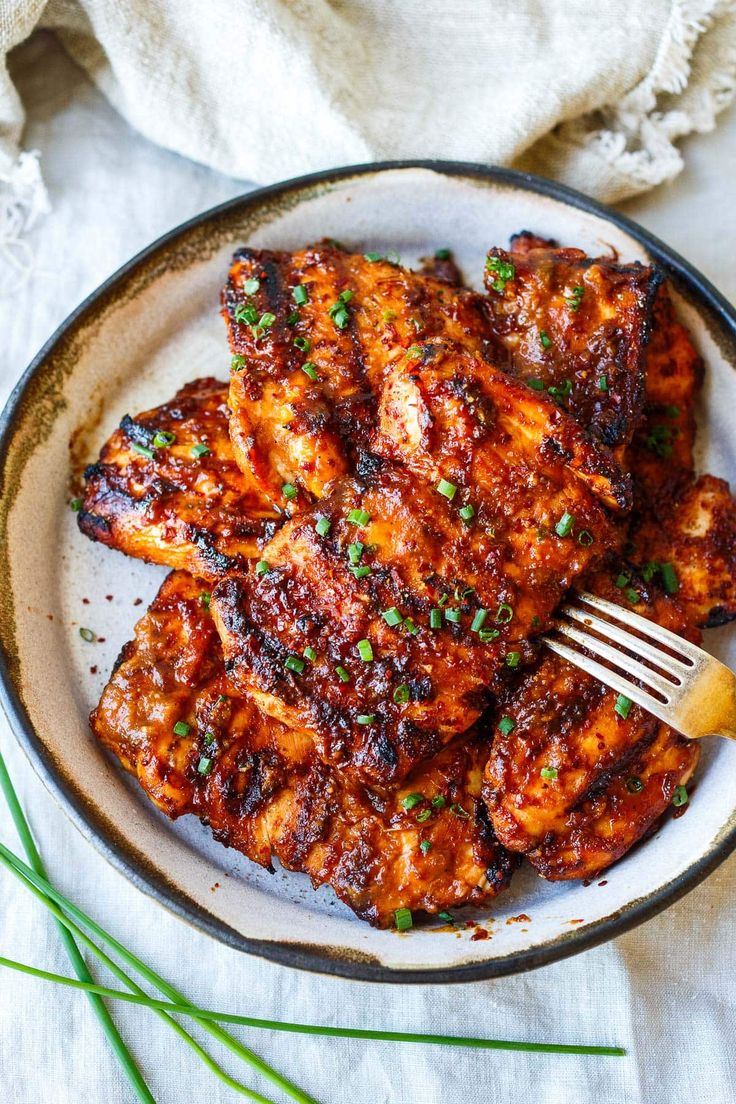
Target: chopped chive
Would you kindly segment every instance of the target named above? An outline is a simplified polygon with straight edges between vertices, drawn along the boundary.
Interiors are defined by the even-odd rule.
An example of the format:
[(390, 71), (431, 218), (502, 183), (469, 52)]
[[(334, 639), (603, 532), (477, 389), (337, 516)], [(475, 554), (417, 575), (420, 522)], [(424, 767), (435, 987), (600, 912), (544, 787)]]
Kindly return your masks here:
[(628, 585), (630, 578), (628, 574), (622, 573), (617, 576), (614, 582), (615, 586), (620, 589), (624, 589)]
[(319, 517), (315, 524), (315, 530), (319, 536), (325, 537), (330, 533), (331, 527), (331, 521), (325, 517)]
[(689, 798), (687, 790), (684, 785), (679, 785), (675, 788), (672, 800), (672, 804), (677, 807), (681, 807), (688, 803)]
[(411, 635), (417, 635), (419, 631), (419, 627), (415, 623), (411, 617), (404, 618), (403, 626), (406, 631)]
[(140, 444), (135, 441), (130, 448), (134, 451), (146, 458), (150, 459), (154, 459), (154, 452), (152, 448)]
[(164, 448), (168, 447), (174, 443), (176, 439), (174, 432), (164, 431), (157, 431), (152, 440), (152, 444), (154, 448)]
[(530, 378), (527, 382), (528, 386), (532, 389), (539, 391), (544, 390), (544, 383), (542, 379), (536, 378)]
[(449, 500), (452, 501), (457, 491), (457, 486), (444, 479), (441, 479), (436, 488), (438, 492)]
[(415, 818), (418, 823), (423, 823), (430, 819), (432, 815), (432, 811), (430, 807), (426, 807), (417, 814)]
[(500, 630), (493, 628), (488, 629), (484, 628), (479, 631), (478, 636), (481, 643), (487, 643), (497, 639), (500, 635)]
[(397, 316), (396, 311), (392, 310), (384, 310), (382, 317), (385, 322), (390, 322), (395, 320)]
[(566, 537), (571, 533), (574, 526), (575, 519), (574, 516), (567, 512), (565, 512), (558, 521), (555, 527), (555, 531), (559, 537)]
[(407, 359), (417, 359), (422, 357), (423, 353), (423, 349), (421, 345), (414, 344), (407, 349), (406, 354)]
[(510, 651), (505, 658), (505, 664), (510, 668), (515, 668), (519, 667), (521, 655), (519, 651)]
[(302, 336), (298, 336), (293, 339), (293, 344), (296, 348), (305, 353), (309, 352), (311, 348), (311, 342), (306, 338)]
[(199, 596), (201, 604), (207, 609), (210, 607), (211, 599), (211, 594), (206, 592), (201, 592)]
[(257, 323), (258, 319), (258, 311), (250, 304), (239, 304), (236, 308), (234, 314), (234, 318), (237, 323), (246, 323), (251, 325)]
[(429, 619), (429, 625), (431, 629), (439, 629), (442, 625), (442, 610), (438, 608), (434, 608), (430, 610)]
[(295, 655), (289, 655), (286, 659), (284, 665), (287, 669), (295, 673), (300, 674), (304, 671), (305, 663), (303, 659)]
[(461, 622), (462, 613), (459, 609), (452, 607), (445, 609), (445, 618), (449, 623), (457, 624)]
[(242, 286), (245, 294), (249, 296), (252, 296), (258, 292), (260, 288), (260, 280), (257, 278), (250, 278), (245, 280)]
[(541, 768), (540, 773), (541, 777), (546, 780), (557, 780), (558, 776), (558, 772), (557, 768), (545, 766), (546, 767)]
[(403, 616), (396, 606), (394, 606), (382, 612), (381, 616), (389, 626), (393, 627), (399, 624), (403, 621)]
[(215, 742), (215, 737), (213, 733), (207, 730), (204, 735), (203, 739), (206, 746), (212, 746)]
[(372, 713), (370, 714), (359, 714), (356, 718), (356, 723), (362, 726), (368, 726), (374, 723), (376, 719), (376, 715)]
[(460, 819), (469, 819), (470, 814), (467, 811), (460, 803), (454, 803), (450, 805), (449, 812)]
[(616, 699), (614, 707), (615, 712), (625, 720), (628, 716), (632, 705), (632, 701), (624, 695), (619, 694)]
[(200, 758), (197, 768), (198, 773), (201, 775), (206, 776), (210, 774), (212, 770), (212, 759), (204, 756)]
[(439, 809), (444, 807), (446, 805), (446, 801), (445, 797), (441, 794), (436, 794), (431, 800), (431, 805), (435, 808)]
[(366, 639), (361, 639), (356, 646), (360, 657), (363, 662), (371, 662), (374, 657), (372, 647), (370, 641)]
[(363, 542), (353, 542), (348, 547), (348, 556), (352, 565), (357, 565), (361, 560), (364, 548)]
[(363, 527), (369, 523), (370, 519), (368, 512), (361, 508), (356, 508), (351, 510), (347, 516), (347, 522)]
[(449, 923), (454, 925), (455, 921), (451, 913), (447, 911), (442, 911), (437, 914), (438, 918), (439, 919), (446, 923)]
[(499, 720), (498, 729), (502, 735), (507, 736), (515, 729), (516, 725), (515, 721), (509, 716), (504, 716)]
[(638, 591), (633, 588), (628, 587), (624, 591), (626, 598), (633, 604), (638, 603), (640, 599), (640, 595)]
[(74, 512), (79, 512), (81, 509), (84, 501), (80, 498), (74, 498), (69, 502), (70, 509)]
[(395, 704), (404, 704), (410, 700), (410, 686), (404, 682), (395, 689), (392, 696)]
[(303, 285), (298, 285), (292, 289), (292, 297), (295, 303), (299, 306), (306, 304), (309, 300), (309, 296), (307, 287)]
[(363, 254), (364, 259), (369, 263), (375, 263), (380, 261), (384, 259), (383, 254), (376, 252), (369, 252)]
[(296, 486), (291, 483), (286, 483), (282, 485), (282, 492), (285, 498), (290, 501), (296, 499), (298, 492)]
[(356, 579), (361, 579), (371, 574), (371, 567), (368, 565), (363, 565), (359, 566), (352, 566), (348, 568)]
[(210, 454), (210, 450), (208, 446), (200, 443), (196, 445), (191, 448), (191, 455), (196, 458), (200, 458)]
[(288, 315), (286, 321), (288, 326), (294, 326), (300, 319), (300, 315), (298, 310), (292, 310)]
[(440, 608), (444, 608), (449, 600), (449, 594), (443, 594), (438, 600), (438, 605)]
[(646, 583), (650, 583), (654, 577), (660, 570), (660, 565), (655, 561), (648, 561), (641, 570), (641, 576)]
[(541, 620), (538, 615), (534, 615), (531, 620), (531, 626), (534, 628), (539, 628), (541, 625)]
[(569, 395), (572, 390), (572, 382), (569, 378), (565, 378), (559, 386), (553, 385), (547, 388), (549, 395), (553, 398), (563, 398)]
[(512, 620), (514, 615), (513, 608), (507, 603), (501, 603), (496, 613), (495, 620), (497, 623), (506, 624)]
[(80, 627), (79, 632), (80, 637), (85, 641), (89, 643), (95, 642), (97, 638), (95, 633), (91, 629), (83, 627)]
[(413, 925), (412, 911), (407, 908), (400, 908), (394, 911), (395, 926), (398, 931), (405, 931), (411, 929)]
[(435, 259), (440, 260), (445, 260), (450, 259), (451, 255), (451, 249), (444, 247), (443, 248), (437, 249), (434, 254)]
[(432, 844), (430, 840), (422, 840), (420, 843), (420, 849), (423, 854), (428, 854), (432, 847)]
[(552, 342), (548, 334), (545, 330), (540, 330), (540, 340), (542, 347), (546, 349), (551, 346)]
[(337, 666), (335, 669), (336, 673), (341, 681), (344, 683), (350, 682), (350, 675), (348, 671), (342, 666)]
[(173, 727), (174, 734), (181, 737), (188, 735), (192, 727), (187, 723), (183, 721), (177, 721)]
[(317, 656), (316, 650), (312, 646), (308, 646), (303, 649), (303, 656), (312, 663), (316, 660)]
[(469, 522), (475, 515), (475, 510), (472, 504), (469, 503), (460, 509), (459, 515), (463, 521)]
[(594, 536), (587, 530), (581, 530), (577, 536), (577, 540), (579, 544), (586, 547), (592, 545), (594, 542)]
[(266, 330), (270, 328), (276, 320), (275, 314), (268, 312), (264, 312), (261, 316), (258, 322), (258, 329)]
[(409, 811), (419, 804), (423, 802), (425, 799), (424, 795), (418, 792), (413, 792), (401, 799), (401, 804), (403, 808)]
[(672, 563), (661, 563), (660, 570), (663, 586), (667, 595), (675, 595), (679, 590), (679, 581), (676, 569)]
[(487, 259), (486, 264), (486, 270), (495, 274), (497, 278), (492, 281), (491, 286), (493, 290), (499, 293), (503, 293), (507, 283), (515, 278), (515, 267), (513, 263), (504, 261), (502, 258), (494, 256)]
[(255, 570), (255, 574), (258, 576), (262, 575), (266, 573), (270, 570), (270, 565), (268, 561), (264, 560), (260, 560), (256, 563)]
[(235, 354), (231, 360), (231, 370), (234, 372), (242, 371), (246, 365), (245, 357), (239, 354)]
[(489, 612), (487, 609), (478, 609), (476, 612), (471, 625), (471, 631), (475, 632), (479, 632), (483, 626)]
[(454, 594), (455, 599), (464, 599), (474, 592), (474, 588), (470, 586), (465, 586), (462, 582), (455, 587)]
[(641, 778), (637, 776), (630, 776), (626, 782), (626, 789), (631, 793), (637, 793), (642, 791), (644, 787), (644, 784)]
[(604, 374), (598, 378), (597, 382), (597, 386), (600, 391), (606, 392), (609, 390), (609, 386), (607, 378)]
[(572, 312), (577, 312), (581, 304), (585, 289), (583, 286), (573, 286), (571, 297), (570, 297), (565, 300)]
[(303, 371), (311, 381), (317, 381), (319, 377), (315, 364), (311, 361), (307, 361), (301, 366)]

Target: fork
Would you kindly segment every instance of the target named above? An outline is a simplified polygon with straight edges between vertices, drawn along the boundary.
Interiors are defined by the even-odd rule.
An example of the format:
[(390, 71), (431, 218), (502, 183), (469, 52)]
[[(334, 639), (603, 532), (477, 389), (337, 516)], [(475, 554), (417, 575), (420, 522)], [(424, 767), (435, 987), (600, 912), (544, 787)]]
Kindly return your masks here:
[[(570, 603), (563, 605), (554, 629), (569, 641), (619, 669), (614, 670), (553, 635), (541, 638), (548, 648), (631, 701), (635, 702), (687, 738), (720, 735), (736, 740), (736, 674), (702, 649), (646, 618), (587, 592), (575, 595), (583, 607)], [(622, 625), (634, 630), (637, 635), (625, 629)]]

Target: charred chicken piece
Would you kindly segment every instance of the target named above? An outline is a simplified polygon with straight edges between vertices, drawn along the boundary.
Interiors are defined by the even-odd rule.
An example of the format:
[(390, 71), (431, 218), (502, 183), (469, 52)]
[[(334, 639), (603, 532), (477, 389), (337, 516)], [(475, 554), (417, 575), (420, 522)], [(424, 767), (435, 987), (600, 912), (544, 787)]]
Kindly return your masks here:
[(443, 280), (409, 271), (374, 254), (352, 255), (325, 243), (298, 252), (288, 253), (242, 249), (236, 253), (223, 294), (223, 312), (234, 357), (230, 388), (231, 432), (235, 453), (249, 486), (278, 506), (285, 505), (283, 486), (294, 485), (302, 491), (301, 504), (321, 496), (328, 481), (352, 471), (358, 451), (368, 447), (375, 424), (377, 394), (389, 350), (409, 347), (416, 340), (440, 336), (463, 343), (470, 351), (482, 355), (490, 337), (481, 295), (449, 286)]
[(486, 741), (474, 736), (447, 748), (397, 789), (368, 789), (321, 763), (309, 738), (266, 717), (229, 682), (214, 622), (199, 598), (203, 583), (180, 571), (167, 577), (152, 605), (136, 627), (134, 639), (126, 645), (91, 720), (94, 733), (137, 778), (149, 798), (170, 818), (192, 813), (210, 825), (216, 838), (269, 869), (277, 859), (286, 868), (307, 873), (315, 886), (327, 884), (363, 919), (381, 927), (393, 925), (395, 909), (405, 908), (433, 913), (469, 903), (484, 903), (506, 886), (518, 861), (496, 843), (479, 796)]
[(227, 386), (208, 377), (185, 385), (170, 402), (132, 418), (127, 416), (102, 449), (98, 461), (86, 469), (83, 505), (78, 517), (79, 528), (87, 537), (132, 556), (171, 567), (186, 569), (210, 581), (236, 568), (244, 569), (249, 559), (258, 554), (259, 544), (275, 530), (279, 516), (268, 503), (250, 491), (234, 459), (228, 431)]
[(655, 295), (663, 277), (658, 270), (638, 264), (623, 265), (605, 258), (590, 258), (579, 249), (562, 249), (525, 232), (513, 238), (510, 252), (493, 248), (488, 255), (485, 274), (490, 322), (497, 344), (506, 351), (508, 370), (540, 392), (545, 391), (605, 444), (615, 449), (628, 443), (641, 417), (644, 399), (644, 354), (651, 327)]

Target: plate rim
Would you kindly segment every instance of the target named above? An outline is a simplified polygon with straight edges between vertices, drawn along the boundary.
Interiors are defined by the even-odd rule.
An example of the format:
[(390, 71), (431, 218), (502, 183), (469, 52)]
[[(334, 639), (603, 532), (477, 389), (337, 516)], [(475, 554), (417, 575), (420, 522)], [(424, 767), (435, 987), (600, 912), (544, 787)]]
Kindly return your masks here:
[[(4, 640), (0, 634), (0, 699), (12, 732), (40, 780), (80, 833), (107, 861), (141, 891), (185, 921), (230, 947), (286, 966), (356, 981), (420, 984), (446, 984), (493, 979), (541, 967), (599, 945), (637, 927), (676, 902), (710, 875), (736, 848), (736, 823), (716, 838), (700, 858), (665, 886), (583, 929), (566, 932), (534, 948), (512, 952), (499, 958), (445, 967), (391, 967), (372, 961), (369, 956), (339, 948), (283, 943), (244, 936), (198, 904), (146, 862), (129, 842), (111, 837), (98, 814), (56, 769), (54, 762), (34, 728), (12, 675)], [(129, 259), (93, 291), (61, 322), (31, 361), (11, 391), (0, 417), (0, 482), (2, 486), (16, 424), (22, 416), (25, 393), (57, 345), (80, 324), (91, 310), (134, 270), (194, 228), (234, 211), (256, 209), (273, 199), (322, 184), (334, 184), (355, 177), (405, 169), (417, 169), (529, 191), (605, 220), (632, 237), (711, 314), (717, 325), (736, 346), (736, 311), (714, 285), (685, 259), (638, 223), (566, 185), (529, 173), (479, 163), (433, 159), (403, 159), (329, 168), (258, 188), (209, 208), (167, 231)]]

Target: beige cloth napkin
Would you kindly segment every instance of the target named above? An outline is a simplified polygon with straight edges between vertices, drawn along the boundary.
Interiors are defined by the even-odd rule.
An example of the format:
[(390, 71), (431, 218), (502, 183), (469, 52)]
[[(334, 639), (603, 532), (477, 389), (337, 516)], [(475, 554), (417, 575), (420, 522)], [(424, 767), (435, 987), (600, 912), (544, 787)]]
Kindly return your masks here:
[(445, 158), (511, 165), (556, 178), (612, 203), (674, 177), (683, 167), (676, 141), (688, 133), (712, 129), (717, 113), (732, 99), (736, 85), (736, 0), (436, 0), (0, 0), (0, 184), (5, 183), (5, 202), (0, 204), (0, 240), (14, 237), (46, 207), (37, 159), (19, 152), (24, 113), (4, 63), (5, 54), (39, 26), (53, 28), (70, 54), (127, 120), (152, 141), (238, 178), (266, 182), (336, 165), (393, 158)]

